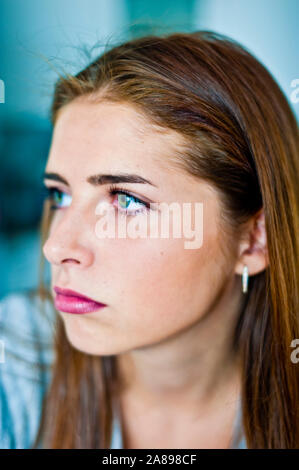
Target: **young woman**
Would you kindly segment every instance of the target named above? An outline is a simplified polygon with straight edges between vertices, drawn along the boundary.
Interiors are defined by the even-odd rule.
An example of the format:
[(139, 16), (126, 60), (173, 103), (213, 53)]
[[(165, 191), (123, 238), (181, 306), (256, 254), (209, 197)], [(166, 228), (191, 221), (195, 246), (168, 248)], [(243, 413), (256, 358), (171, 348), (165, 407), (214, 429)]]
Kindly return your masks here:
[[(298, 126), (286, 98), (266, 68), (244, 48), (230, 38), (208, 31), (137, 38), (107, 51), (75, 76), (66, 75), (57, 82), (52, 105), (53, 138), (45, 171), (45, 182), (48, 192), (43, 218), (43, 253), (51, 267), (51, 287), (47, 290), (41, 282), (38, 298), (54, 308), (53, 360), (42, 400), (41, 417), (32, 447), (57, 448), (108, 448), (118, 446), (125, 448), (299, 448), (299, 365), (292, 358), (292, 345), (299, 336), (298, 262), (299, 258)], [(191, 250), (186, 248), (185, 237), (153, 236), (151, 230), (167, 219), (168, 209), (174, 202), (187, 225), (189, 208), (192, 222), (196, 222), (195, 236), (201, 231), (202, 243)], [(107, 207), (106, 223), (131, 226), (124, 236), (105, 236), (99, 209)], [(202, 208), (202, 223), (197, 223), (198, 207)], [(137, 236), (142, 227), (146, 237)]]

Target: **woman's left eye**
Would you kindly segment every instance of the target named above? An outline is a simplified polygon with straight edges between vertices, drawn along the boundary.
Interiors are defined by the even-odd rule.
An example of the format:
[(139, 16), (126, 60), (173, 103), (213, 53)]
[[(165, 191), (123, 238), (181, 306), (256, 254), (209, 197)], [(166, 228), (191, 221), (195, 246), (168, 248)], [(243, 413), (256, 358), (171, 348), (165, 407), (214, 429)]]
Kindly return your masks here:
[(54, 210), (62, 208), (66, 205), (71, 202), (71, 196), (58, 189), (53, 187), (49, 188), (46, 187), (46, 199), (51, 200), (49, 201), (53, 203), (50, 207), (50, 209)]
[(135, 215), (138, 213), (146, 212), (149, 208), (149, 203), (141, 200), (130, 194), (124, 190), (118, 189), (110, 189), (110, 195), (117, 195), (118, 210), (122, 213), (129, 215)]

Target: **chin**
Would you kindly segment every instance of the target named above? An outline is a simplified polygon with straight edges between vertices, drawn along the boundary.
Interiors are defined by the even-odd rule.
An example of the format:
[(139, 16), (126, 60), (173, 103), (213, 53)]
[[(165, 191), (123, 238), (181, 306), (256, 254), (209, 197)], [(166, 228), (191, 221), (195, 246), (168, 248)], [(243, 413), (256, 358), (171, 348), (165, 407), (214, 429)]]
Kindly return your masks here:
[(105, 356), (113, 354), (115, 354), (115, 352), (111, 350), (108, 350), (101, 348), (97, 345), (88, 344), (83, 340), (78, 340), (78, 338), (74, 338), (70, 336), (68, 336), (68, 340), (71, 345), (76, 349), (80, 351), (85, 354), (99, 356)]
[(89, 355), (104, 356), (113, 355), (117, 353), (113, 348), (113, 344), (107, 344), (99, 338), (97, 341), (95, 338), (90, 339), (90, 335), (75, 331), (71, 328), (65, 327), (66, 334), (68, 342), (76, 349), (84, 353)]

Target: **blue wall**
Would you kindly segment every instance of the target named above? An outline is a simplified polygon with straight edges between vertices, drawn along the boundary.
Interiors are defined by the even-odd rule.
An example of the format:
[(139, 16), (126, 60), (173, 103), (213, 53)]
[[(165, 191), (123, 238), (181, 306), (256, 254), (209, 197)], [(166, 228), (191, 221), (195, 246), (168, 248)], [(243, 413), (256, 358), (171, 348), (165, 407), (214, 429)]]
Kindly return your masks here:
[(290, 100), (293, 89), (290, 82), (295, 79), (299, 79), (299, 29), (298, 25), (299, 13), (299, 0), (294, 0), (202, 0), (195, 13), (196, 23), (200, 28), (214, 29), (218, 32), (231, 36), (250, 50), (272, 73), (283, 90), (299, 121), (299, 103), (294, 103)]

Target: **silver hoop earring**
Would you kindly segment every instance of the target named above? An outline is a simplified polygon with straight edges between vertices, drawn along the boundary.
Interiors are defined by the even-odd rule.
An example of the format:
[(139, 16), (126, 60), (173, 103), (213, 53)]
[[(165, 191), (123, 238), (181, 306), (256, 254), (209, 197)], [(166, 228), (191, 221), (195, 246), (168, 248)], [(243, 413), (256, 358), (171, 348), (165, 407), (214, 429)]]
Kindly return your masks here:
[(247, 293), (248, 289), (248, 266), (246, 265), (245, 264), (243, 268), (242, 279), (242, 287), (243, 293)]

